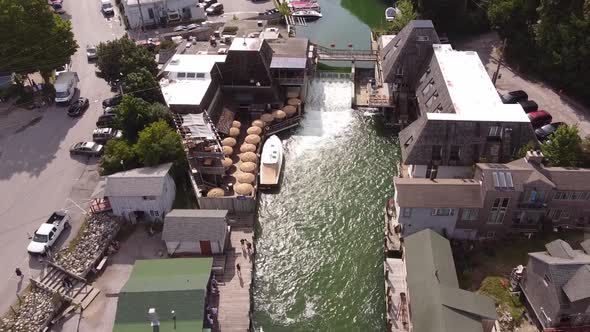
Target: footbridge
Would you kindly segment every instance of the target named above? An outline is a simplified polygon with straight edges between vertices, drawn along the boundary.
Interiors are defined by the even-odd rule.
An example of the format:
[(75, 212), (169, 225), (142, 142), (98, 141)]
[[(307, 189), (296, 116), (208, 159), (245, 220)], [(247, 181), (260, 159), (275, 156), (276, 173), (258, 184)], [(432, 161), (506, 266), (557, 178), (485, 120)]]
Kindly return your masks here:
[(355, 50), (351, 48), (349, 49), (340, 49), (330, 48), (315, 44), (315, 48), (316, 52), (316, 56), (318, 60), (331, 61), (377, 61), (377, 52), (373, 50)]

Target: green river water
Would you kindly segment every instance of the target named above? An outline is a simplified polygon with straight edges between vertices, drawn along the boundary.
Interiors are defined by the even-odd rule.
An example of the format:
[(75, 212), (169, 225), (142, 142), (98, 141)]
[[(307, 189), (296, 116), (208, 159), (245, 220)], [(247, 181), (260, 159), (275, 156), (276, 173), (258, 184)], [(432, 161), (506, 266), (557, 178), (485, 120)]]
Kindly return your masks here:
[(384, 331), (383, 236), (384, 204), (393, 193), (392, 180), (398, 158), (397, 138), (382, 127), (378, 118), (370, 118), (350, 108), (351, 82), (317, 81), (312, 82), (306, 106), (306, 114), (300, 128), (282, 138), (285, 150), (284, 175), (279, 193), (261, 195), (257, 233), (256, 273), (254, 283), (255, 324), (266, 331)]

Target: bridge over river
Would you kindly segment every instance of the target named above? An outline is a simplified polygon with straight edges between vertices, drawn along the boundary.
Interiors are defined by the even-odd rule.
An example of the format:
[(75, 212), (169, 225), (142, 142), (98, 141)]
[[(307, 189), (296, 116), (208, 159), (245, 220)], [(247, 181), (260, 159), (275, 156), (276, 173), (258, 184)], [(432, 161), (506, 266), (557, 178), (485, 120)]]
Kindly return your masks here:
[(377, 61), (377, 51), (373, 50), (355, 50), (351, 48), (349, 49), (340, 49), (330, 48), (315, 44), (315, 48), (316, 55), (319, 60), (330, 61), (371, 61), (373, 62)]

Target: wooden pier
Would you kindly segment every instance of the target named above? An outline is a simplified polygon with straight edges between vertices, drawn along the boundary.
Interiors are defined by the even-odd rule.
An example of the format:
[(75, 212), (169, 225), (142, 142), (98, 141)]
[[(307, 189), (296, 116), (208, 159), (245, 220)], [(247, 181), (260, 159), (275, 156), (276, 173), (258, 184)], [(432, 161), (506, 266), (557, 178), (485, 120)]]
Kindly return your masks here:
[[(245, 238), (248, 242), (253, 243), (253, 227), (243, 227), (241, 228), (232, 228), (231, 235), (231, 247), (226, 251), (227, 258), (224, 275), (219, 278), (219, 299), (218, 310), (219, 308), (216, 330), (225, 332), (230, 331), (242, 332), (249, 331), (251, 325), (250, 321), (251, 307), (251, 287), (253, 274), (252, 266), (254, 255), (242, 249), (240, 240)], [(241, 274), (236, 270), (236, 264), (240, 264)]]

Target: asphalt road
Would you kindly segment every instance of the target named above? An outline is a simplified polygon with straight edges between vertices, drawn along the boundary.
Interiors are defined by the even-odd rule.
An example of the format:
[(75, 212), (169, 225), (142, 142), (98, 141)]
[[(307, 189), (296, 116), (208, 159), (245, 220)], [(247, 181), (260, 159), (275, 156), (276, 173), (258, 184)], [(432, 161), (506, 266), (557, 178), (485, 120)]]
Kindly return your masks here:
[[(72, 230), (58, 241), (61, 247), (75, 235), (83, 220), (83, 209), (88, 206), (89, 198), (98, 180), (97, 159), (73, 158), (69, 156), (69, 147), (76, 142), (89, 140), (97, 118), (102, 112), (101, 100), (111, 95), (110, 89), (104, 81), (96, 77), (94, 65), (86, 62), (85, 45), (113, 39), (123, 35), (124, 29), (117, 19), (106, 20), (99, 10), (99, 0), (78, 1), (74, 0), (64, 0), (65, 18), (71, 20), (76, 38), (80, 47), (78, 51), (72, 58), (72, 70), (78, 72), (80, 80), (79, 89), (81, 95), (90, 99), (90, 108), (81, 118), (73, 119), (67, 116), (65, 107), (52, 106), (37, 112), (30, 112), (37, 119), (24, 122), (8, 128), (0, 126), (0, 242), (3, 246), (0, 255), (0, 303), (0, 311), (7, 312), (8, 306), (16, 301), (16, 292), (26, 286), (29, 277), (35, 277), (40, 271), (40, 263), (35, 259), (31, 259), (25, 250), (29, 241), (28, 236), (55, 210), (68, 209), (73, 216)], [(14, 271), (18, 266), (27, 277), (20, 283)], [(1, 114), (5, 119), (18, 118), (18, 114)]]

